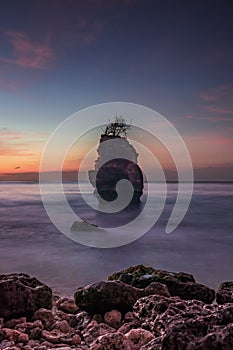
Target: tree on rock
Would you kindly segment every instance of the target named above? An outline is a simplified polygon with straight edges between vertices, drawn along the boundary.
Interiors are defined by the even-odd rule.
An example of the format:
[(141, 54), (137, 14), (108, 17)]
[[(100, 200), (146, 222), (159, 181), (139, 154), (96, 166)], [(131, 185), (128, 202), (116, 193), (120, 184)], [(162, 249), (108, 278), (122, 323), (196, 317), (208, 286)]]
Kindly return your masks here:
[(131, 125), (126, 123), (125, 119), (122, 116), (118, 117), (116, 116), (113, 122), (110, 122), (106, 127), (104, 131), (104, 134), (108, 136), (112, 136), (117, 137), (122, 136), (127, 137), (129, 129), (130, 129)]

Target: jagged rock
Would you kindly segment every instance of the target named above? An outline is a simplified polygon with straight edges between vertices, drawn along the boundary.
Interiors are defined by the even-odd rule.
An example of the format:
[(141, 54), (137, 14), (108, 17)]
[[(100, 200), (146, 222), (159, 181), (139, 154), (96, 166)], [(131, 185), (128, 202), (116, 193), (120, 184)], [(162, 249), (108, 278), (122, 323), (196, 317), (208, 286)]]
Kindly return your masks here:
[(111, 310), (115, 309), (123, 313), (132, 310), (132, 307), (138, 298), (143, 297), (143, 296), (161, 292), (163, 294), (167, 294), (166, 287), (164, 289), (159, 286), (143, 289), (136, 288), (121, 282), (122, 281), (107, 281), (109, 282), (102, 281), (87, 286), (83, 288), (79, 288), (74, 295), (75, 301), (78, 307), (82, 310), (86, 311), (92, 315), (98, 313), (102, 315)]
[(66, 320), (61, 320), (63, 321), (56, 321), (53, 325), (53, 329), (57, 329), (64, 333), (65, 334), (75, 333), (75, 329), (70, 326)]
[(177, 273), (161, 270), (157, 270), (151, 267), (146, 267), (142, 265), (137, 265), (137, 266), (129, 268), (114, 274), (108, 277), (108, 280), (118, 280), (135, 287), (141, 288), (145, 288), (155, 282), (159, 282), (166, 285), (171, 296), (178, 296), (185, 300), (192, 299), (196, 299), (202, 301), (206, 303), (212, 303), (215, 298), (215, 291), (204, 285), (197, 283), (192, 275), (185, 273), (181, 272)]
[(196, 342), (188, 346), (187, 350), (207, 350), (211, 349), (216, 350), (220, 349), (227, 350), (232, 350), (233, 348), (233, 323), (230, 324), (224, 327), (218, 327), (212, 332), (208, 334), (207, 335)]
[(75, 326), (79, 323), (78, 322), (76, 315), (72, 314), (68, 314), (62, 311), (58, 310), (57, 310), (54, 315), (54, 322), (56, 321), (60, 321), (64, 320), (68, 322), (68, 324), (72, 327), (77, 327)]
[(102, 281), (102, 282), (95, 283), (87, 286), (83, 288), (78, 289), (75, 294), (75, 301), (78, 307), (83, 310), (91, 314), (95, 314), (98, 313), (103, 314), (114, 309), (118, 310), (124, 313), (132, 309), (134, 304), (137, 299), (144, 295), (144, 291), (125, 284), (121, 282), (117, 281), (112, 281), (106, 282)]
[(81, 343), (81, 339), (79, 335), (77, 334), (66, 334), (57, 329), (55, 329), (51, 331), (42, 330), (42, 337), (47, 341), (53, 344), (63, 344), (61, 343), (72, 345), (77, 345)]
[(140, 324), (141, 325), (139, 321), (137, 320), (133, 320), (135, 321), (132, 321), (125, 323), (120, 327), (119, 327), (117, 331), (124, 334), (128, 333), (131, 329), (133, 329), (140, 328)]
[(64, 297), (66, 298), (59, 298), (56, 303), (57, 308), (62, 311), (66, 313), (75, 314), (78, 312), (78, 308), (73, 298), (68, 298)]
[[(220, 306), (216, 305), (207, 305), (200, 301), (194, 300), (182, 300), (177, 297), (166, 298), (156, 295), (155, 295), (139, 299), (134, 306), (134, 312), (141, 322), (141, 327), (150, 331), (154, 334), (157, 339), (141, 349), (147, 350), (151, 349), (171, 350), (175, 350), (179, 349), (184, 350), (189, 349), (190, 344), (197, 344), (203, 337), (203, 339), (209, 334), (219, 332), (216, 330), (220, 330), (233, 322), (233, 304), (228, 304)], [(214, 347), (206, 348), (205, 349), (215, 349)], [(227, 335), (227, 340), (231, 336)], [(193, 347), (192, 350), (197, 348)]]
[[(0, 330), (4, 325), (4, 319), (2, 318), (0, 318)], [(7, 326), (6, 326), (8, 328), (12, 328)]]
[(42, 332), (43, 328), (42, 322), (39, 320), (35, 320), (37, 321), (31, 322), (18, 323), (15, 327), (15, 329), (23, 333), (28, 334), (29, 338), (33, 340), (40, 339), (41, 337)]
[(114, 273), (108, 277), (108, 280), (118, 280), (138, 288), (145, 288), (149, 286), (153, 282), (159, 282), (167, 285), (166, 281), (175, 280), (179, 283), (196, 282), (193, 276), (189, 274), (181, 272), (177, 273), (170, 272), (163, 270), (154, 269), (153, 267), (147, 267), (143, 265), (135, 265), (137, 266), (130, 267), (119, 272)]
[(21, 349), (15, 346), (15, 342), (14, 341), (10, 341), (5, 339), (5, 341), (4, 339), (1, 343), (0, 341), (0, 349), (13, 349), (18, 350)]
[(35, 278), (30, 277), (29, 275), (23, 274), (12, 274), (8, 275), (0, 275), (0, 315), (6, 319), (23, 316), (30, 317), (37, 310), (43, 307), (49, 309), (52, 307), (52, 290), (47, 286)]
[(27, 322), (26, 321), (26, 317), (22, 317), (17, 319), (12, 319), (5, 322), (6, 327), (9, 328), (13, 329), (17, 326), (16, 325), (23, 323)]
[(93, 314), (92, 321), (94, 321), (94, 320), (98, 323), (103, 323), (104, 321), (103, 320), (103, 316), (99, 314), (95, 314), (94, 316)]
[(224, 282), (220, 284), (216, 295), (216, 300), (218, 304), (233, 303), (233, 281), (227, 281), (229, 282)]
[(86, 328), (89, 323), (90, 323), (92, 318), (91, 315), (84, 311), (83, 311), (76, 314), (76, 319), (75, 328), (81, 331)]
[(151, 332), (141, 328), (136, 328), (138, 329), (132, 329), (127, 333), (125, 335), (126, 338), (129, 342), (131, 349), (132, 350), (140, 350), (142, 346), (146, 344), (156, 337), (151, 333)]
[(55, 316), (51, 310), (46, 310), (48, 309), (41, 308), (35, 312), (33, 316), (33, 320), (41, 320), (42, 323), (45, 328), (49, 330), (53, 328), (52, 327), (55, 321)]
[(145, 295), (149, 295), (156, 294), (163, 296), (170, 297), (170, 294), (168, 289), (166, 285), (159, 282), (152, 282), (150, 285), (145, 288)]
[(16, 343), (24, 343), (28, 342), (29, 338), (30, 337), (26, 334), (16, 330), (14, 330), (7, 328), (3, 328), (1, 329), (0, 330), (0, 341), (5, 340), (10, 340), (15, 342)]
[(100, 336), (110, 333), (114, 333), (115, 331), (115, 329), (103, 323), (99, 324), (95, 321), (91, 321), (82, 333), (82, 335), (86, 343), (86, 344), (90, 345), (91, 344)]
[(127, 322), (131, 322), (137, 320), (137, 318), (136, 318), (134, 313), (131, 311), (127, 312), (124, 316), (124, 321)]
[(112, 333), (101, 336), (91, 345), (90, 350), (131, 350), (130, 344), (123, 334), (119, 333)]
[(114, 328), (118, 328), (121, 322), (122, 317), (121, 313), (117, 310), (113, 310), (106, 313), (105, 312), (104, 318), (104, 322), (110, 326)]

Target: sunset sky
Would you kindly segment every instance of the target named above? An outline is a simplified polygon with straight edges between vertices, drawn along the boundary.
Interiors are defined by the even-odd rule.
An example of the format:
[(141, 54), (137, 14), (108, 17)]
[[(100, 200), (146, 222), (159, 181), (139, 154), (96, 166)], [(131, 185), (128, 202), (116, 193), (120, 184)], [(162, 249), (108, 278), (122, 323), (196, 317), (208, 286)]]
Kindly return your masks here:
[[(27, 173), (38, 172), (41, 153), (50, 134), (64, 119), (83, 108), (104, 102), (121, 101), (137, 103), (155, 109), (173, 123), (186, 142), (193, 162), (196, 180), (233, 180), (233, 23), (232, 19), (233, 3), (228, 1), (104, 0), (7, 0), (0, 3), (0, 179), (12, 179), (12, 174), (19, 174), (14, 179), (29, 179)], [(79, 162), (71, 157), (66, 170), (75, 170)], [(88, 147), (84, 140), (81, 154)]]

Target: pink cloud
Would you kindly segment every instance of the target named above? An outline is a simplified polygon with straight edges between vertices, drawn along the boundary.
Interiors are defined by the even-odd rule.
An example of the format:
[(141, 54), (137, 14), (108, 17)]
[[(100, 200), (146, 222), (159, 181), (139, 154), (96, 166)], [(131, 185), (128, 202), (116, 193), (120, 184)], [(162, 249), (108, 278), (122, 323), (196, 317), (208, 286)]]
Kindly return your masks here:
[(54, 52), (47, 42), (39, 43), (34, 43), (28, 35), (19, 32), (13, 31), (4, 31), (5, 36), (7, 37), (12, 48), (12, 58), (0, 56), (0, 61), (4, 63), (10, 64), (14, 64), (24, 68), (30, 68), (39, 69), (48, 68), (50, 64), (54, 57)]
[(205, 104), (204, 109), (210, 112), (222, 114), (233, 114), (233, 109), (228, 109), (215, 106), (211, 105), (206, 105)]
[(35, 156), (35, 153), (31, 153), (29, 152), (25, 149), (20, 149), (6, 148), (0, 147), (0, 158), (1, 156), (6, 157), (16, 157), (14, 156), (21, 157), (31, 157)]
[(5, 127), (1, 127), (3, 128), (0, 128), (0, 132), (1, 142), (4, 138), (4, 140), (27, 140), (29, 139), (33, 141), (33, 140), (37, 140), (38, 141), (40, 139), (44, 140), (47, 138), (48, 134), (44, 132), (36, 133), (25, 133), (17, 131), (11, 130)]
[(215, 64), (219, 62), (231, 62), (233, 58), (233, 54), (232, 53), (228, 48), (224, 47), (218, 47), (211, 52), (207, 54), (203, 57), (203, 62), (206, 64), (210, 65)]
[(200, 94), (201, 99), (207, 102), (213, 102), (218, 101), (224, 98), (232, 97), (233, 95), (233, 86), (225, 85), (221, 85), (216, 87), (208, 89)]
[(231, 118), (232, 117), (216, 116), (212, 117), (211, 115), (211, 117), (201, 116), (185, 115), (184, 117), (185, 119), (194, 120), (204, 120), (212, 122), (218, 122), (222, 121), (227, 122), (233, 122), (233, 117)]
[[(5, 157), (17, 156), (22, 157), (31, 157), (35, 156), (38, 151), (35, 150), (39, 147), (40, 150), (48, 136), (46, 132), (30, 133), (26, 133), (18, 131), (11, 130), (7, 128), (0, 128), (0, 156)], [(32, 152), (34, 149), (35, 153)]]
[(211, 113), (211, 117), (204, 117), (201, 119), (210, 119), (213, 121), (223, 121), (232, 122), (232, 118), (227, 116), (233, 115), (233, 85), (221, 85), (211, 88), (210, 88), (200, 94), (201, 99), (203, 100), (205, 104), (201, 107), (207, 112)]

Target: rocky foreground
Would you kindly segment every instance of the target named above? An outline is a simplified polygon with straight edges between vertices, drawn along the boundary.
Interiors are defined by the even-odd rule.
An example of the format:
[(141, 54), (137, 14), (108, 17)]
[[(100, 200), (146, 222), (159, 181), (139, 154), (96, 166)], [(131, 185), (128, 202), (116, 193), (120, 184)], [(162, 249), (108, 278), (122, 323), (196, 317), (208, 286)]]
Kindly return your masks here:
[(217, 293), (208, 287), (196, 282), (192, 275), (185, 273), (173, 273), (139, 265), (112, 275), (105, 281), (89, 285), (83, 288), (78, 288), (73, 299), (54, 297), (50, 288), (36, 279), (24, 274), (0, 275), (0, 349), (18, 350), (22, 349), (29, 350), (33, 349), (38, 350), (54, 349), (67, 350), (73, 349), (84, 350), (192, 350), (233, 350), (233, 282), (225, 282), (220, 285)]

